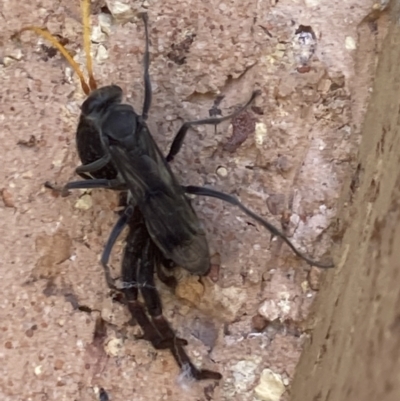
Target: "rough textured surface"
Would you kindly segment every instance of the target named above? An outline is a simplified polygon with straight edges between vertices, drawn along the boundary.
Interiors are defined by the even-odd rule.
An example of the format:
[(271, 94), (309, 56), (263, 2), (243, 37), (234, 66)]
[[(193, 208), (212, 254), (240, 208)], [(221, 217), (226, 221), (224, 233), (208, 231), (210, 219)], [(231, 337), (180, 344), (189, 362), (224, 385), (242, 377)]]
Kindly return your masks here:
[[(28, 25), (45, 26), (62, 40), (81, 63), (83, 59), (79, 2), (39, 0), (18, 3), (3, 0), (0, 5), (0, 50), (1, 194), (0, 213), (2, 301), (0, 307), (0, 396), (7, 400), (95, 400), (100, 386), (105, 388), (114, 400), (178, 400), (251, 400), (264, 368), (280, 376), (287, 387), (292, 378), (307, 328), (302, 324), (319, 284), (315, 273), (309, 280), (306, 267), (287, 248), (236, 210), (210, 199), (196, 199), (193, 203), (206, 228), (213, 256), (213, 275), (199, 282), (182, 275), (178, 298), (160, 284), (165, 313), (181, 337), (189, 339), (189, 353), (197, 364), (220, 371), (224, 377), (221, 383), (180, 384), (177, 367), (168, 352), (155, 352), (148, 343), (135, 339), (138, 329), (127, 325), (129, 317), (124, 307), (110, 300), (98, 259), (116, 217), (117, 195), (105, 191), (75, 192), (64, 200), (43, 187), (45, 180), (62, 184), (72, 179), (77, 161), (74, 137), (83, 94), (69, 65), (51, 46), (31, 33), (24, 33), (20, 42), (9, 39), (16, 30)], [(330, 235), (327, 231), (336, 213), (338, 194), (353, 162), (370, 81), (382, 32), (379, 21), (363, 22), (372, 10), (373, 2), (356, 0), (346, 2), (233, 0), (213, 1), (111, 1), (106, 2), (116, 19), (105, 13), (105, 3), (97, 0), (92, 12), (95, 74), (101, 84), (117, 83), (124, 89), (127, 100), (140, 110), (143, 91), (142, 74), (143, 26), (136, 13), (145, 8), (149, 14), (151, 43), (151, 74), (154, 93), (151, 115), (153, 135), (164, 152), (182, 122), (207, 116), (212, 109), (227, 114), (247, 100), (254, 88), (263, 92), (245, 119), (236, 127), (246, 126), (245, 140), (230, 152), (225, 149), (236, 133), (228, 122), (215, 129), (202, 126), (191, 132), (173, 167), (183, 184), (206, 184), (239, 196), (246, 205), (284, 228), (296, 245), (317, 259), (330, 250)], [(123, 240), (117, 243), (112, 264), (117, 275)], [(265, 313), (263, 326), (252, 328), (259, 309)], [(95, 328), (100, 314), (108, 325)], [(185, 283), (197, 290), (189, 298)], [(222, 93), (226, 97), (218, 104), (214, 102)], [(267, 309), (272, 304), (278, 313)], [(267, 321), (277, 315), (278, 321)]]
[(301, 359), (292, 389), (291, 401), (316, 400), (342, 401), (365, 400), (398, 400), (400, 396), (400, 292), (399, 288), (400, 258), (400, 160), (400, 122), (399, 118), (400, 102), (399, 96), (400, 84), (400, 31), (399, 22), (400, 10), (397, 4), (393, 2), (391, 30), (383, 44), (372, 97), (366, 117), (356, 171), (347, 184), (342, 199), (342, 209), (338, 218), (338, 231), (341, 241), (337, 252), (338, 268), (327, 276), (316, 303), (315, 332)]

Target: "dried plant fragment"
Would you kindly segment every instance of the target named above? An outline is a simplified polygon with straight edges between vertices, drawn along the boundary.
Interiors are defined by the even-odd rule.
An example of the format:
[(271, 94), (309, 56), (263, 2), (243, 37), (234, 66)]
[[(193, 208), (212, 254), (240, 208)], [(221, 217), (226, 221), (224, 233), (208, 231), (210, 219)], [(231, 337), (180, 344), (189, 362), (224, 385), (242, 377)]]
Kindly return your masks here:
[(231, 137), (225, 145), (223, 149), (233, 154), (245, 141), (249, 136), (255, 132), (256, 120), (252, 113), (247, 111), (244, 111), (232, 119), (232, 125), (233, 129)]

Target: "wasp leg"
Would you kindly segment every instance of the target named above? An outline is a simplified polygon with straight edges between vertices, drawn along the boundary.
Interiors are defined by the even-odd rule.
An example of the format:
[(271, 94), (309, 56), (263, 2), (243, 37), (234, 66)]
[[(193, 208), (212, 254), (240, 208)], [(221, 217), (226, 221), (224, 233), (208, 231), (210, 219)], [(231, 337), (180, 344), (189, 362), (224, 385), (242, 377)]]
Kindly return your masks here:
[(137, 279), (139, 288), (144, 300), (148, 312), (152, 319), (154, 325), (163, 338), (158, 347), (165, 348), (170, 348), (172, 344), (178, 341), (185, 345), (187, 344), (187, 341), (183, 339), (178, 339), (166, 320), (162, 314), (162, 303), (155, 285), (154, 278), (154, 270), (157, 259), (153, 257), (157, 252), (149, 237), (142, 249), (141, 265), (139, 270)]
[(117, 190), (122, 190), (126, 189), (126, 184), (117, 178), (112, 180), (104, 179), (90, 179), (78, 181), (68, 182), (64, 187), (64, 191), (67, 191), (71, 189), (90, 189), (101, 188)]
[(201, 119), (202, 120), (195, 120), (183, 123), (177, 134), (176, 134), (172, 143), (168, 154), (166, 157), (167, 162), (171, 162), (179, 152), (181, 148), (186, 135), (190, 127), (197, 125), (217, 125), (238, 115), (244, 111), (253, 101), (261, 92), (257, 90), (252, 93), (251, 97), (246, 104), (233, 113), (225, 117)]
[[(137, 272), (141, 265), (140, 250), (146, 235), (144, 230), (140, 225), (137, 229), (130, 229), (128, 235), (122, 263), (122, 279), (125, 284), (133, 284), (137, 283)], [(143, 330), (145, 340), (150, 341), (154, 346), (160, 342), (161, 336), (155, 328), (145, 312), (144, 308), (138, 300), (138, 294), (139, 292), (138, 285), (124, 285), (122, 292), (124, 293), (128, 308), (132, 316)]]
[(246, 207), (235, 197), (209, 188), (194, 186), (185, 186), (181, 188), (183, 188), (186, 193), (197, 195), (212, 197), (219, 199), (238, 207), (247, 215), (259, 223), (268, 230), (270, 231), (273, 236), (279, 237), (291, 248), (295, 255), (299, 257), (305, 261), (309, 264), (321, 268), (332, 268), (334, 267), (333, 263), (324, 263), (316, 261), (304, 255), (299, 251), (297, 249), (287, 237), (287, 236), (273, 225)]
[(222, 375), (218, 372), (213, 371), (206, 369), (202, 369), (200, 370), (194, 366), (190, 359), (183, 348), (178, 344), (174, 344), (172, 348), (170, 349), (176, 361), (180, 367), (184, 372), (188, 372), (188, 376), (192, 377), (196, 380), (207, 380), (209, 379), (214, 380), (218, 380), (222, 379)]
[(142, 119), (147, 121), (149, 110), (151, 105), (152, 97), (152, 91), (150, 78), (149, 71), (150, 58), (149, 57), (149, 46), (148, 23), (148, 18), (146, 13), (143, 13), (142, 17), (144, 22), (145, 34), (145, 46), (144, 61), (143, 59), (144, 65), (144, 84), (145, 88), (144, 99), (142, 114)]
[(133, 213), (133, 206), (128, 206), (124, 211), (124, 212), (120, 217), (117, 222), (114, 226), (104, 248), (101, 259), (101, 263), (103, 267), (105, 273), (105, 277), (108, 285), (110, 289), (117, 290), (117, 288), (114, 283), (114, 280), (112, 279), (108, 264), (108, 263), (112, 249), (117, 239), (127, 224)]
[(176, 361), (182, 370), (187, 371), (191, 376), (197, 380), (213, 379), (218, 380), (223, 377), (218, 373), (208, 370), (200, 370), (195, 367), (182, 347), (182, 341), (187, 341), (178, 339), (163, 315), (161, 301), (157, 290), (154, 284), (154, 258), (150, 257), (154, 254), (153, 244), (148, 239), (143, 252), (143, 257), (139, 274), (139, 283), (141, 283), (140, 290), (149, 313), (152, 318), (153, 323), (163, 337), (162, 344), (164, 348), (169, 348)]
[[(124, 293), (128, 308), (132, 316), (137, 322), (144, 332), (144, 339), (150, 342), (157, 349), (163, 349), (168, 348), (168, 344), (165, 343), (163, 335), (148, 317), (142, 305), (138, 300), (139, 287), (142, 291), (142, 289), (152, 285), (154, 286), (154, 282), (149, 283), (140, 280), (140, 272), (143, 267), (144, 249), (145, 245), (149, 242), (147, 230), (142, 216), (138, 209), (135, 209), (129, 223), (130, 229), (126, 239), (126, 244), (122, 264), (122, 279), (124, 284), (121, 291)], [(187, 341), (179, 338), (175, 338), (176, 342), (181, 346), (186, 345)], [(153, 274), (153, 268), (150, 273)]]
[(86, 58), (86, 63), (89, 81), (90, 91), (97, 89), (97, 85), (93, 75), (92, 60), (90, 48), (91, 48), (90, 27), (90, 0), (84, 0), (81, 4), (82, 21), (84, 30), (83, 33), (84, 46)]
[(75, 169), (76, 174), (88, 173), (92, 173), (97, 171), (106, 166), (111, 160), (111, 158), (109, 154), (105, 155), (99, 159), (91, 163), (79, 166)]
[(118, 179), (109, 180), (105, 179), (94, 179), (90, 177), (88, 179), (77, 181), (69, 182), (63, 187), (59, 187), (48, 182), (43, 183), (45, 187), (57, 192), (61, 194), (61, 196), (65, 197), (69, 195), (69, 189), (89, 189), (102, 188), (116, 190), (126, 190), (126, 184)]

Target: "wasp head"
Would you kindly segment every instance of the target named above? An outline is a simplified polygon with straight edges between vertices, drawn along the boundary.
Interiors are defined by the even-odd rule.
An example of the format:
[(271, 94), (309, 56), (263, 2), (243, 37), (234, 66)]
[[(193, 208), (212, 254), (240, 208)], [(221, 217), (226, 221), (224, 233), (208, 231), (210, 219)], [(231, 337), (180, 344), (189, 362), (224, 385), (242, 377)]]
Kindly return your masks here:
[(94, 120), (102, 120), (105, 115), (110, 108), (110, 106), (121, 103), (123, 95), (122, 89), (116, 85), (111, 85), (102, 87), (91, 92), (87, 98), (84, 102), (81, 107), (81, 112), (84, 117)]

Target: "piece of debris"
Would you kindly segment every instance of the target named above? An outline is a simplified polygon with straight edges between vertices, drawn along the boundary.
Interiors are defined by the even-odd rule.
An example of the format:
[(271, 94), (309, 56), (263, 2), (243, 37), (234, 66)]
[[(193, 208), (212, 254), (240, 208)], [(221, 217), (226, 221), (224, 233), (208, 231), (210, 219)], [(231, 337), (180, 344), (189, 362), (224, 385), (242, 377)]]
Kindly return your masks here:
[(175, 295), (179, 298), (183, 299), (189, 302), (194, 305), (198, 305), (200, 302), (204, 294), (204, 287), (197, 277), (193, 276), (188, 276), (187, 278), (179, 282), (175, 290)]
[(215, 117), (219, 115), (221, 116), (222, 114), (222, 112), (220, 108), (218, 107), (224, 98), (226, 96), (222, 95), (218, 95), (215, 99), (213, 105), (209, 110), (209, 116), (211, 117)]
[(258, 106), (254, 105), (250, 107), (252, 108), (251, 109), (255, 114), (262, 115), (264, 114), (264, 112), (262, 108)]
[(180, 42), (176, 44), (174, 42), (171, 46), (171, 50), (172, 49), (167, 55), (168, 58), (176, 64), (179, 65), (183, 65), (186, 59), (186, 55), (189, 51), (192, 44), (197, 34), (193, 33), (187, 33), (186, 37)]
[(0, 190), (0, 193), (5, 207), (14, 208), (15, 206), (12, 194), (8, 189), (4, 188)]
[(115, 0), (106, 0), (106, 4), (107, 10), (113, 17), (117, 22), (121, 23), (132, 22), (137, 16), (137, 10), (133, 10), (133, 5), (129, 4), (130, 2), (126, 0), (125, 1)]
[(252, 317), (252, 326), (254, 330), (258, 332), (262, 332), (267, 326), (268, 324), (268, 320), (264, 317), (258, 314)]
[(262, 372), (259, 383), (254, 390), (255, 395), (259, 400), (266, 401), (279, 401), (281, 397), (285, 391), (285, 386), (282, 379), (281, 375), (278, 374), (269, 369), (264, 369)]
[(227, 177), (228, 173), (228, 170), (225, 168), (227, 167), (219, 166), (216, 171), (217, 175), (219, 175), (219, 176), (224, 178)]
[(305, 73), (310, 71), (309, 63), (314, 54), (316, 50), (317, 44), (317, 39), (315, 34), (311, 26), (301, 25), (295, 30), (295, 36), (293, 40), (293, 48), (294, 56), (297, 66), (297, 71), (300, 73)]
[(87, 194), (85, 194), (79, 198), (75, 204), (74, 207), (81, 210), (86, 210), (90, 209), (93, 205), (92, 199), (91, 195)]
[(276, 299), (268, 299), (264, 301), (261, 305), (258, 310), (259, 315), (263, 316), (266, 320), (271, 321), (278, 319), (282, 321), (287, 318), (288, 318), (291, 311), (293, 305), (293, 301), (292, 296), (289, 292), (281, 292)]
[(232, 136), (224, 146), (223, 149), (231, 153), (235, 152), (246, 140), (249, 136), (255, 132), (256, 124), (256, 119), (251, 112), (247, 111), (243, 111), (232, 119)]
[(267, 137), (268, 132), (266, 124), (262, 122), (257, 122), (255, 125), (255, 142), (257, 146), (262, 146), (264, 142)]
[(30, 140), (18, 140), (17, 145), (18, 145), (30, 148), (34, 147), (37, 145), (38, 141), (34, 135), (31, 135), (29, 139)]

